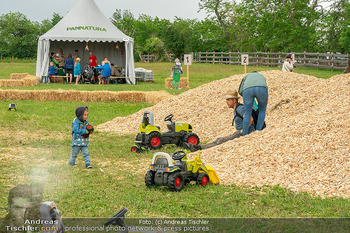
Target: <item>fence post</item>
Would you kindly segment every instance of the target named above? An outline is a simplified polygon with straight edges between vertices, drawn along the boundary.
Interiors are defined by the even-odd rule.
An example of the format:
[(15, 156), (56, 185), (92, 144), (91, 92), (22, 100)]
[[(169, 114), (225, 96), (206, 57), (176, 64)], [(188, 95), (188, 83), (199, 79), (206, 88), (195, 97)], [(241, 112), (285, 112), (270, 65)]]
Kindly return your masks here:
[(334, 68), (334, 55), (335, 54), (331, 53), (331, 60), (332, 64), (331, 68), (332, 72)]
[(317, 68), (319, 68), (319, 63), (320, 65), (319, 58), (319, 51), (317, 54)]
[(305, 67), (306, 61), (305, 63), (306, 57), (306, 53), (305, 55), (306, 52), (304, 50), (304, 56), (303, 63)]
[(278, 66), (280, 66), (281, 62), (281, 52), (279, 52), (278, 55)]

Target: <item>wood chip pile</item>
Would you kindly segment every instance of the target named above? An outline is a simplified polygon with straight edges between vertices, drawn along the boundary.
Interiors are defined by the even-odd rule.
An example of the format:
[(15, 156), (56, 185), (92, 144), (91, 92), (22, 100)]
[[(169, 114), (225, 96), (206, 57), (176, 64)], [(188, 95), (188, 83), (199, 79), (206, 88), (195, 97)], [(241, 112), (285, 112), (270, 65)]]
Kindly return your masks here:
[[(279, 185), (295, 191), (304, 191), (322, 196), (338, 196), (346, 198), (350, 197), (350, 83), (350, 74), (336, 76), (326, 80), (300, 74), (277, 71), (262, 72), (266, 77), (269, 88), (269, 101), (266, 119), (267, 127), (264, 131), (255, 132), (249, 135), (203, 151), (202, 158), (205, 163), (212, 166), (217, 172), (223, 184), (230, 184), (258, 186), (265, 185)], [(223, 96), (228, 90), (238, 88), (243, 75), (236, 75), (229, 78), (212, 82), (193, 89), (124, 118), (117, 118), (98, 127), (99, 131), (110, 131), (119, 134), (136, 134), (144, 110), (153, 111), (155, 118), (155, 124), (161, 126), (161, 130), (165, 131), (167, 125), (162, 119), (170, 113), (175, 115), (174, 120), (192, 123), (194, 132), (198, 134), (202, 141), (209, 141), (221, 136), (228, 135), (234, 131), (231, 125), (233, 111), (227, 107)], [(195, 156), (194, 152), (189, 157)]]
[[(78, 101), (89, 102), (104, 101), (137, 102), (145, 102), (155, 104), (165, 99), (171, 98), (173, 96), (168, 93), (164, 91), (152, 92), (124, 91), (126, 92), (97, 91), (87, 91), (65, 90), (0, 90), (0, 100), (6, 99), (7, 100), (25, 100), (48, 101)], [(26, 81), (27, 77), (26, 79), (16, 81)]]

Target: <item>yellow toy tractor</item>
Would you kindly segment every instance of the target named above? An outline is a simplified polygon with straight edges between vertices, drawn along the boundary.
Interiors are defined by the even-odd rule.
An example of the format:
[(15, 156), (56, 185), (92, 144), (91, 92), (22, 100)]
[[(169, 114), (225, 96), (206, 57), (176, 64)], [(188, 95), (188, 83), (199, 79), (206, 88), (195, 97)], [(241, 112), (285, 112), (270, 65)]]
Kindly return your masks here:
[(209, 183), (216, 184), (221, 182), (215, 171), (211, 166), (204, 165), (200, 158), (201, 151), (193, 160), (187, 160), (187, 151), (178, 151), (173, 153), (171, 158), (169, 154), (163, 152), (159, 152), (155, 153), (153, 157), (152, 162), (145, 176), (145, 183), (147, 187), (156, 186), (168, 186), (170, 191), (181, 191), (185, 184), (195, 181), (199, 185), (206, 187)]
[(179, 146), (183, 146), (183, 142), (190, 143), (197, 146), (200, 142), (198, 135), (192, 132), (192, 127), (189, 123), (178, 122), (172, 121), (173, 114), (168, 115), (163, 121), (170, 121), (167, 125), (168, 131), (164, 132), (160, 132), (160, 127), (154, 125), (154, 117), (152, 112), (146, 111), (143, 114), (142, 121), (140, 125), (140, 129), (135, 141), (135, 145), (131, 147), (131, 152), (140, 152), (148, 150), (148, 148), (153, 149), (159, 149), (162, 145), (167, 144), (175, 144)]

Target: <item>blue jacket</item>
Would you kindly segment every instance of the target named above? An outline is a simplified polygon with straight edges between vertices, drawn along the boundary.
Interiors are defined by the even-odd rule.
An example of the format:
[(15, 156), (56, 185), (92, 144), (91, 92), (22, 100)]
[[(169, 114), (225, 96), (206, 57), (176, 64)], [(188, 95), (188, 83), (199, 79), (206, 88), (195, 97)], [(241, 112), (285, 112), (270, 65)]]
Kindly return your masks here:
[(102, 72), (102, 76), (109, 77), (110, 77), (111, 73), (111, 69), (109, 64), (107, 62), (106, 64), (102, 65), (104, 66), (96, 67), (96, 69), (100, 69), (104, 70)]
[(64, 69), (74, 69), (74, 59), (71, 57), (69, 57), (69, 58), (65, 60)]
[(88, 133), (88, 132), (85, 127), (88, 125), (88, 121), (83, 122), (77, 118), (76, 117), (73, 121), (72, 126), (72, 146), (90, 146), (89, 137), (86, 138), (82, 136)]
[(79, 62), (78, 62), (76, 66), (74, 68), (74, 75), (80, 75), (81, 73), (81, 66)]
[(55, 68), (53, 65), (49, 67), (48, 75), (55, 75)]

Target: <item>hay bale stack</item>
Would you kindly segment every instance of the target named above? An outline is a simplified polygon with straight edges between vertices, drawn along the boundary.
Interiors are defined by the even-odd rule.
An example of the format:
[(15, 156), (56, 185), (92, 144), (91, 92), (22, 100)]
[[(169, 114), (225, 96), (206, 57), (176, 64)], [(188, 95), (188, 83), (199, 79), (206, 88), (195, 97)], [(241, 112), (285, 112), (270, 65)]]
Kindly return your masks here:
[(30, 74), (28, 73), (11, 73), (10, 77), (11, 77), (12, 80), (19, 80), (24, 78)]
[[(98, 101), (123, 102), (147, 102), (153, 104), (155, 104), (163, 99), (167, 99), (171, 97), (171, 95), (164, 91), (158, 92), (144, 92), (130, 91), (122, 92), (100, 91), (85, 91), (67, 90), (69, 91), (61, 90), (0, 90), (0, 100), (5, 99), (10, 99), (14, 100), (18, 99), (23, 100), (51, 101), (71, 101), (94, 102)], [(24, 80), (4, 80), (7, 81), (19, 81), (24, 82)], [(1, 84), (3, 80), (0, 80), (0, 86)]]
[[(350, 113), (349, 109), (350, 97), (350, 74), (335, 76), (328, 80), (319, 79), (308, 75), (277, 71), (262, 72), (266, 77), (269, 88), (269, 100), (266, 117), (267, 127), (264, 131), (255, 132), (251, 134), (203, 151), (201, 157), (204, 162), (212, 166), (218, 174), (223, 184), (232, 184), (253, 186), (272, 185), (279, 185), (297, 192), (303, 191), (323, 196), (334, 196), (350, 198), (350, 162), (349, 158), (350, 150)], [(170, 113), (174, 114), (174, 120), (192, 123), (193, 131), (198, 134), (202, 142), (207, 142), (219, 137), (230, 134), (235, 131), (231, 126), (233, 115), (232, 109), (228, 109), (223, 97), (227, 91), (238, 88), (244, 75), (236, 75), (226, 79), (218, 80), (188, 91), (172, 98), (160, 102), (156, 105), (126, 117), (118, 117), (111, 121), (96, 127), (99, 131), (107, 131), (119, 134), (136, 134), (143, 111), (147, 110), (154, 113), (155, 124), (160, 126), (162, 131), (166, 131), (166, 124), (162, 119)], [(195, 156), (191, 153), (189, 157)]]
[(189, 87), (189, 80), (186, 78), (180, 78), (180, 80), (179, 87), (183, 89), (188, 89)]
[(172, 95), (165, 91), (160, 91), (156, 92), (144, 92), (145, 96), (145, 102), (153, 104), (153, 105), (159, 103), (161, 101), (166, 100), (173, 97)]
[(3, 87), (25, 87), (25, 81), (22, 79), (2, 79), (4, 80), (0, 80), (0, 86)]
[(11, 79), (6, 79), (0, 80), (0, 87), (19, 87), (32, 86), (36, 86), (40, 81), (38, 77), (29, 75), (28, 73), (12, 73), (11, 75)]
[(40, 83), (40, 79), (36, 76), (27, 75), (25, 78), (23, 78), (25, 85), (26, 86), (35, 86), (39, 84)]
[(118, 92), (118, 95), (119, 101), (124, 102), (146, 102), (145, 93), (143, 92), (130, 91), (128, 92)]
[[(189, 80), (187, 78), (183, 77), (184, 78), (180, 78), (179, 87), (179, 88), (184, 89), (188, 89), (189, 87)], [(172, 88), (172, 78), (166, 78), (165, 81), (165, 89), (169, 89)]]

